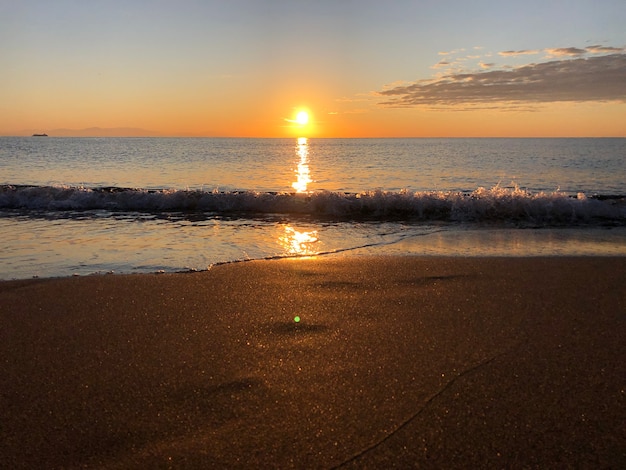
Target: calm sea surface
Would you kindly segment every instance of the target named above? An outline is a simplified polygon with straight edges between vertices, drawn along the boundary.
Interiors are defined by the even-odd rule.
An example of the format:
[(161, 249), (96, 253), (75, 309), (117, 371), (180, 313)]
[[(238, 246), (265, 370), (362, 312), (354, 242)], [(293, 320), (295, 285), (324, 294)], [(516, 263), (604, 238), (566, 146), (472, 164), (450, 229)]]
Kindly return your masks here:
[(145, 272), (205, 269), (216, 263), (265, 258), (308, 255), (415, 254), (532, 256), (537, 255), (626, 255), (626, 139), (269, 139), (0, 137), (0, 279), (56, 276), (110, 272)]

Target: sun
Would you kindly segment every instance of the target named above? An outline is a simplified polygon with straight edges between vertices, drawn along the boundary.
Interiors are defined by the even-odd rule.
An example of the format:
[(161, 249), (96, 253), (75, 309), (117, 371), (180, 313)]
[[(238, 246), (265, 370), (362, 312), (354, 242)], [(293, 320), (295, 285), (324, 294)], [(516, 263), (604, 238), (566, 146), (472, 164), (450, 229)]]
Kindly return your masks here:
[(306, 125), (309, 121), (309, 116), (307, 112), (305, 111), (299, 111), (296, 116), (296, 117), (295, 121), (300, 125)]
[(317, 124), (309, 108), (305, 106), (299, 107), (292, 107), (289, 117), (284, 117), (283, 119), (286, 124), (282, 127), (288, 128), (288, 134), (298, 137), (309, 137), (316, 132), (315, 128)]

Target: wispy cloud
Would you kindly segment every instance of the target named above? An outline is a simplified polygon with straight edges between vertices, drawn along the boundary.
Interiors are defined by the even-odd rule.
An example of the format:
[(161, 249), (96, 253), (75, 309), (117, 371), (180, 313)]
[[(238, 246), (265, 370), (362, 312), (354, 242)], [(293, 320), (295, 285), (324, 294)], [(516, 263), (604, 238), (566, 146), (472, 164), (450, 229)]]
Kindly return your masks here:
[(620, 48), (608, 46), (594, 45), (595, 46), (590, 46), (585, 49), (590, 53), (595, 54), (597, 54), (618, 53), (625, 52), (625, 48)]
[(541, 51), (539, 50), (520, 50), (516, 51), (510, 50), (508, 51), (502, 51), (498, 53), (501, 56), (509, 57), (513, 57), (523, 55), (535, 55), (541, 53)]
[[(585, 49), (571, 47), (542, 50), (556, 59), (509, 68), (497, 66), (493, 63), (478, 62), (479, 70), (467, 72), (450, 72), (432, 79), (419, 80), (412, 83), (386, 88), (378, 92), (378, 96), (386, 98), (380, 105), (391, 107), (409, 107), (426, 106), (431, 108), (492, 107), (497, 102), (500, 109), (525, 107), (552, 102), (621, 101), (626, 103), (626, 55), (624, 49), (602, 46), (592, 46)], [(507, 51), (499, 54), (506, 56), (535, 54), (542, 51)]]
[(536, 49), (499, 51), (498, 55), (505, 57), (514, 57), (526, 55), (537, 55), (543, 53), (552, 58), (557, 57), (577, 57), (582, 56), (588, 53), (595, 54), (607, 54), (624, 52), (623, 48), (598, 45), (594, 45), (583, 49), (575, 47)]
[(568, 47), (566, 48), (557, 48), (545, 49), (545, 51), (549, 57), (562, 57), (567, 56), (571, 57), (576, 56), (581, 56), (586, 54), (587, 50), (574, 47)]
[(451, 65), (452, 65), (452, 63), (446, 60), (441, 60), (436, 64), (431, 67), (432, 68), (434, 69), (445, 68)]
[(457, 54), (465, 51), (465, 48), (459, 48), (461, 49), (457, 49), (449, 51), (442, 51), (438, 52), (438, 54), (444, 56)]

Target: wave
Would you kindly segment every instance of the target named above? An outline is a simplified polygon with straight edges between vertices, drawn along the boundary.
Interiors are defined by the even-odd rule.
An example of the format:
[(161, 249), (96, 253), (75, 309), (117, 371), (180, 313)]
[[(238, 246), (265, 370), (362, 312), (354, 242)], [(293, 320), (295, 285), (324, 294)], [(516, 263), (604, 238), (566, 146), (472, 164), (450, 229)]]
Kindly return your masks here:
[(88, 211), (93, 210), (151, 212), (186, 212), (193, 211), (236, 216), (298, 215), (345, 220), (392, 220), (470, 222), (498, 221), (539, 224), (564, 224), (597, 223), (617, 225), (626, 225), (626, 195), (588, 197), (582, 193), (572, 196), (557, 191), (550, 193), (532, 193), (522, 189), (496, 186), (490, 189), (480, 188), (468, 193), (448, 191), (415, 192), (403, 191), (394, 192), (381, 190), (352, 193), (323, 191), (308, 193), (296, 193), (237, 191), (228, 192), (192, 190), (153, 190), (111, 187), (93, 188), (57, 186), (0, 185), (0, 209), (27, 211)]

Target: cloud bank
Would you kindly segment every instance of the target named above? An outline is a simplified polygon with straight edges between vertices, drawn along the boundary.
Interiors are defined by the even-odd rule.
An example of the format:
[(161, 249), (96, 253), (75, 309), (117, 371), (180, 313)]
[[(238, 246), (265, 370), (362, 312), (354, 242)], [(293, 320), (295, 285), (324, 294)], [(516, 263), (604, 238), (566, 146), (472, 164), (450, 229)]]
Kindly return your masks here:
[[(390, 107), (460, 107), (492, 107), (498, 102), (500, 108), (524, 106), (555, 102), (626, 101), (626, 55), (623, 49), (603, 46), (592, 46), (585, 49), (570, 47), (544, 50), (548, 58), (558, 58), (545, 62), (528, 64), (513, 68), (483, 70), (493, 67), (493, 63), (481, 65), (483, 71), (449, 73), (434, 78), (386, 88), (376, 94), (387, 99), (379, 104)], [(538, 53), (542, 51), (504, 51), (499, 54), (506, 57)], [(585, 57), (589, 54), (603, 54), (608, 55)]]

